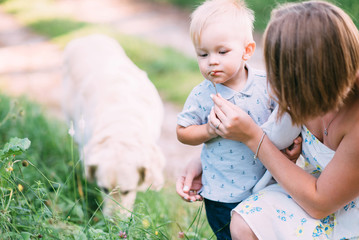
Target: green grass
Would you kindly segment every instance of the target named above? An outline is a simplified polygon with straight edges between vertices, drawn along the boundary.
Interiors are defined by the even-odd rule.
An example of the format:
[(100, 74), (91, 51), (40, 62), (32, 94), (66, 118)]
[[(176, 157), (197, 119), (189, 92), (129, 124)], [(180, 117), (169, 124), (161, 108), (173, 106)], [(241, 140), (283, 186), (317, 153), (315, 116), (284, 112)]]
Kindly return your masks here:
[(119, 231), (125, 231), (129, 239), (174, 239), (181, 230), (191, 239), (207, 239), (211, 238), (212, 233), (205, 218), (201, 203), (188, 204), (179, 198), (172, 183), (168, 183), (161, 191), (157, 192), (150, 190), (138, 193), (133, 212), (129, 218), (121, 217), (108, 218), (102, 214), (102, 205), (104, 193), (93, 183), (87, 182), (84, 176), (81, 162), (79, 161), (78, 150), (63, 122), (46, 116), (42, 107), (23, 98), (15, 99), (0, 95), (0, 149), (14, 149), (18, 146), (25, 145), (19, 140), (11, 140), (10, 147), (6, 147), (11, 138), (16, 136), (22, 139), (29, 139), (31, 143), (30, 147), (22, 151), (0, 151), (0, 233), (1, 239), (37, 239), (39, 235), (44, 239), (118, 239)]

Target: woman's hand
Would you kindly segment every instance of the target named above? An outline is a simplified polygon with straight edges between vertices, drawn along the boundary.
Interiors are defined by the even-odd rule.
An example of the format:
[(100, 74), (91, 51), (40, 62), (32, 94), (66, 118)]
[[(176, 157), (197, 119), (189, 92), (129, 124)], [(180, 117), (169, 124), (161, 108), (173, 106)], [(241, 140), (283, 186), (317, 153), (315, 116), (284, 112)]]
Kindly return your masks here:
[[(208, 123), (206, 125), (206, 129), (208, 133), (208, 134), (211, 139), (216, 137), (219, 135), (216, 132), (217, 126), (212, 125), (210, 119), (210, 114), (208, 117)], [(214, 109), (210, 110), (213, 111), (213, 110)]]
[[(213, 109), (210, 114), (210, 121), (213, 126), (218, 126), (218, 129), (215, 130), (217, 134), (224, 138), (233, 140), (240, 141), (246, 144), (249, 141), (255, 136), (262, 133), (261, 129), (255, 123), (248, 114), (238, 107), (223, 98), (219, 95), (211, 95), (215, 105)], [(259, 130), (256, 132), (254, 131)]]
[(179, 195), (186, 201), (190, 202), (199, 201), (203, 200), (202, 196), (198, 194), (202, 187), (202, 183), (201, 179), (202, 175), (202, 167), (201, 162), (199, 157), (198, 159), (194, 159), (189, 162), (186, 167), (185, 170), (184, 174), (177, 179), (176, 184), (176, 190)]

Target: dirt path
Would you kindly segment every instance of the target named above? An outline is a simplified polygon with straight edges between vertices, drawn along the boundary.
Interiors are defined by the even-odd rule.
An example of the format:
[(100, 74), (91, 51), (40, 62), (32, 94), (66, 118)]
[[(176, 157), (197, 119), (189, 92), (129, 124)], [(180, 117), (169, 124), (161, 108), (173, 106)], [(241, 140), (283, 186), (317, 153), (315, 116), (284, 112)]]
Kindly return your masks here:
[[(44, 105), (49, 113), (63, 119), (61, 108), (61, 97), (58, 90), (61, 86), (61, 68), (62, 52), (57, 46), (48, 42), (46, 38), (38, 35), (25, 28), (10, 16), (4, 13), (0, 6), (0, 89), (5, 93), (17, 96), (25, 94), (30, 98)], [(142, 0), (124, 0), (120, 1), (110, 0), (58, 0), (54, 2), (58, 8), (84, 22), (108, 24), (115, 29), (126, 34), (135, 35), (158, 44), (175, 48), (190, 56), (194, 56), (194, 51), (188, 35), (188, 23), (189, 13), (165, 4), (152, 4)], [(167, 160), (166, 173), (168, 181), (173, 181), (182, 170), (188, 160), (199, 155), (200, 147), (185, 146), (177, 141), (175, 131), (177, 114), (181, 109), (169, 103), (165, 103), (165, 116), (160, 143)], [(260, 35), (255, 35), (257, 43), (257, 50), (250, 63), (255, 67), (263, 68), (260, 43)]]

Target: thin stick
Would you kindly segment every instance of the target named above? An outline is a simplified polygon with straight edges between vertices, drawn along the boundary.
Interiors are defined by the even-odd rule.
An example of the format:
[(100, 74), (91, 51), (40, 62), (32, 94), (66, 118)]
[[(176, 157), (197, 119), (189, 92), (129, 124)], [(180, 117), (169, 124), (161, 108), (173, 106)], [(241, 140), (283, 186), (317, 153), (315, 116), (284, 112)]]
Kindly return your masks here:
[(212, 83), (215, 89), (216, 93), (216, 96), (218, 94), (217, 87), (216, 89), (216, 85), (213, 81)]

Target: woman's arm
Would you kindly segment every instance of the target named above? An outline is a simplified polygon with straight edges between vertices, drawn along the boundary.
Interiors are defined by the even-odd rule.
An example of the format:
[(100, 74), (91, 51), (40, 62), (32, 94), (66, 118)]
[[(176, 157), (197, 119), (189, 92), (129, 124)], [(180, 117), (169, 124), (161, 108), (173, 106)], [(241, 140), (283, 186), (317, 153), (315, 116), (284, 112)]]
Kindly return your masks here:
[(199, 125), (193, 125), (186, 127), (184, 127), (179, 125), (178, 124), (176, 129), (177, 135), (178, 140), (182, 143), (190, 145), (198, 145), (203, 143), (213, 138), (218, 136), (215, 132), (215, 128), (210, 125), (212, 124), (208, 123), (207, 124)]
[[(359, 136), (351, 136), (359, 131), (354, 131), (345, 136), (337, 150), (333, 159), (324, 170), (318, 179), (307, 173), (290, 161), (265, 137), (259, 150), (258, 156), (261, 161), (279, 183), (308, 214), (315, 218), (322, 218), (334, 212), (359, 195), (359, 148), (355, 144), (359, 141)], [(212, 124), (216, 124), (220, 121), (221, 125), (216, 131), (217, 134), (225, 138), (241, 141), (247, 145), (255, 153), (263, 132), (245, 112), (240, 109), (219, 96), (212, 96), (215, 103), (215, 112), (211, 116), (211, 120)]]

